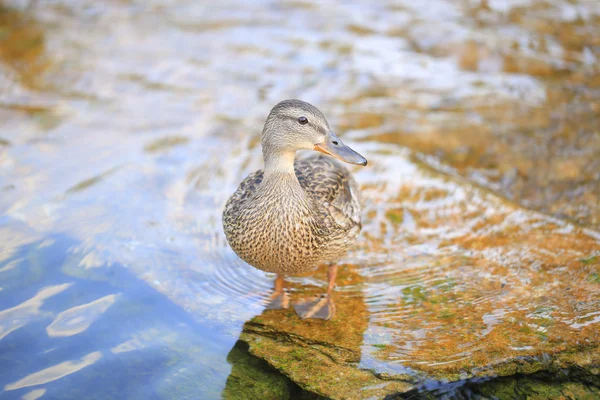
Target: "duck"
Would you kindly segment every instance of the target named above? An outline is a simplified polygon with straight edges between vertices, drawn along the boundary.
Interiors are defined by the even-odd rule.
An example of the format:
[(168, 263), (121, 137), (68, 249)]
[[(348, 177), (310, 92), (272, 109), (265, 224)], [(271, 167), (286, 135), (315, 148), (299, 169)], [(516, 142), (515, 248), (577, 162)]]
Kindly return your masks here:
[[(327, 264), (327, 292), (314, 300), (294, 303), (294, 309), (300, 317), (330, 319), (336, 314), (333, 294), (338, 268), (336, 262), (345, 255), (361, 231), (361, 196), (358, 185), (347, 168), (335, 160), (346, 163), (367, 166), (367, 160), (336, 136), (322, 112), (314, 106), (302, 100), (288, 99), (277, 103), (269, 113), (264, 124), (261, 142), (264, 168), (248, 175), (226, 202), (222, 217), (224, 233), (231, 248), (243, 261), (260, 270), (276, 274), (273, 293), (269, 297), (268, 308), (288, 308), (290, 300), (285, 289), (285, 277), (312, 271), (322, 264)], [(320, 153), (304, 159), (296, 160), (296, 151), (312, 150)]]

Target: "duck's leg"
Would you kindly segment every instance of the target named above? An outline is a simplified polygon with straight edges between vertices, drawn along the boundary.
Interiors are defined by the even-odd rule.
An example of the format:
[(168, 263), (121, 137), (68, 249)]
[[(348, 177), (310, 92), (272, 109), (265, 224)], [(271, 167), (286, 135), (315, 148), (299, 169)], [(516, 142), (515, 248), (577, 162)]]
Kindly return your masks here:
[(317, 318), (329, 320), (333, 318), (336, 310), (333, 295), (336, 277), (337, 277), (337, 265), (330, 265), (328, 268), (328, 282), (327, 293), (314, 300), (307, 301), (294, 305), (294, 309), (299, 316), (303, 318)]
[(287, 309), (289, 306), (289, 297), (285, 290), (285, 284), (284, 277), (278, 274), (275, 280), (274, 287), (274, 291), (269, 297), (270, 300), (266, 308), (269, 309)]

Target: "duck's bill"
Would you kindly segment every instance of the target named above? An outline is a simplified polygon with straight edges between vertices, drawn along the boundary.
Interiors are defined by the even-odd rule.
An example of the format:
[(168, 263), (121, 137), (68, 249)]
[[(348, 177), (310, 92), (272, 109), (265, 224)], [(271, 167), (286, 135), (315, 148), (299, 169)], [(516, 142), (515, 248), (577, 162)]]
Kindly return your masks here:
[(314, 150), (330, 155), (342, 161), (347, 163), (365, 166), (367, 165), (367, 160), (362, 156), (343, 143), (335, 134), (331, 132), (327, 136), (327, 140), (323, 143), (317, 144), (314, 146)]

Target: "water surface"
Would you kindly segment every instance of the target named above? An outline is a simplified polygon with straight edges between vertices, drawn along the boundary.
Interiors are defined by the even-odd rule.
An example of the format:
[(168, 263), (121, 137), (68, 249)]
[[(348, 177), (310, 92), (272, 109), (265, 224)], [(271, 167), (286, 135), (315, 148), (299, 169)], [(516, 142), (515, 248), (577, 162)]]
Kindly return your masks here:
[[(566, 349), (598, 349), (600, 226), (600, 161), (599, 110), (600, 7), (596, 2), (436, 1), (424, 7), (412, 2), (258, 2), (226, 1), (210, 6), (184, 0), (141, 2), (38, 1), (34, 2), (4, 1), (0, 8), (0, 337), (1, 398), (81, 398), (93, 394), (99, 398), (206, 398), (242, 396), (235, 386), (242, 328), (261, 325), (347, 350), (338, 362), (382, 374), (407, 374), (415, 383), (424, 376), (481, 376), (481, 370), (516, 358), (557, 356)], [(338, 317), (331, 323), (301, 321), (291, 312), (263, 313), (273, 278), (242, 263), (226, 245), (219, 219), (223, 203), (247, 174), (261, 167), (259, 136), (267, 111), (282, 98), (299, 97), (318, 105), (340, 136), (369, 159), (369, 168), (353, 169), (366, 197), (363, 235), (343, 262), (338, 283)], [(324, 291), (325, 268), (289, 280), (293, 299), (302, 299)], [(311, 376), (302, 378), (273, 359), (268, 360), (305, 387)], [(285, 390), (299, 394), (299, 387), (285, 380)]]

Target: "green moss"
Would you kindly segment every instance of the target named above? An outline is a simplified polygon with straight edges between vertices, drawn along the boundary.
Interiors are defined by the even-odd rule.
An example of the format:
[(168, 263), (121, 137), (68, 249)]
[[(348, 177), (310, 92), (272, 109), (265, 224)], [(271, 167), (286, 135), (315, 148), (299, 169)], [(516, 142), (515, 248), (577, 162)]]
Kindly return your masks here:
[(399, 224), (403, 222), (403, 216), (399, 211), (391, 210), (386, 213), (386, 217), (393, 223), (395, 224)]
[(406, 287), (402, 290), (404, 302), (411, 303), (426, 301), (427, 297), (422, 286), (416, 285)]
[(301, 391), (298, 387), (285, 376), (272, 367), (265, 361), (254, 356), (248, 352), (248, 345), (244, 342), (238, 341), (227, 356), (227, 361), (232, 364), (232, 370), (227, 380), (223, 395), (223, 399), (247, 399), (251, 398), (262, 399), (286, 399), (295, 398)]
[(547, 337), (547, 333), (540, 331), (535, 331), (534, 333), (539, 336), (539, 338), (543, 340), (547, 340), (548, 336)]
[(598, 273), (593, 273), (588, 277), (588, 281), (592, 283), (600, 284), (600, 274)]
[(578, 260), (585, 265), (590, 265), (599, 263), (600, 265), (600, 258), (597, 256), (593, 256), (583, 259)]
[(454, 317), (455, 315), (455, 314), (448, 311), (443, 311), (442, 313), (438, 315), (438, 318), (443, 319), (449, 319)]
[(524, 325), (519, 328), (519, 332), (523, 333), (528, 334), (532, 333), (532, 328), (527, 325)]

